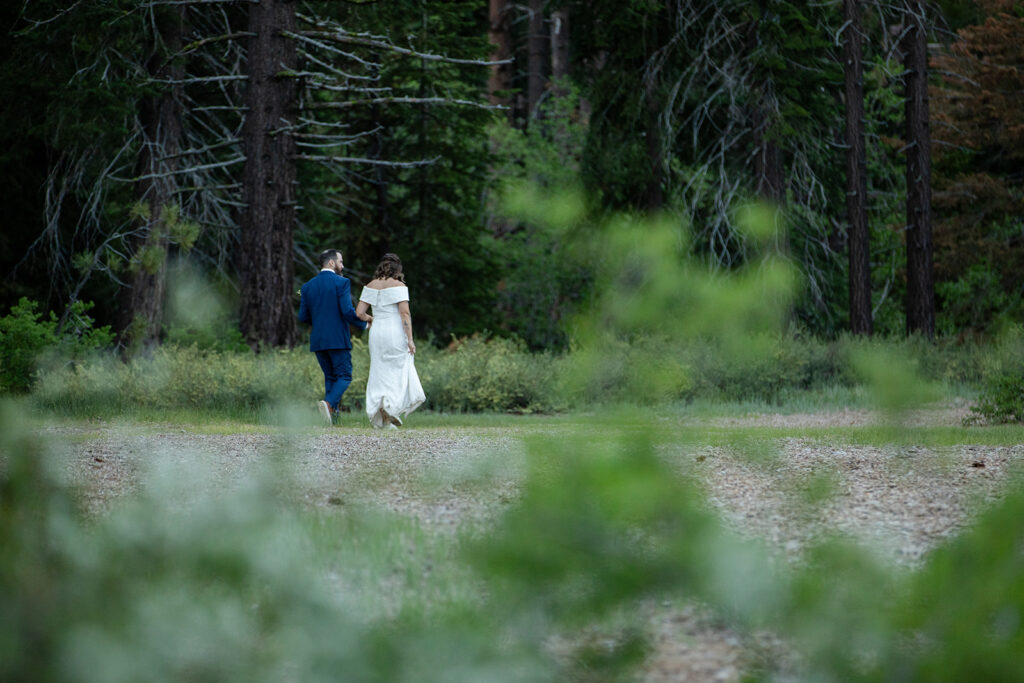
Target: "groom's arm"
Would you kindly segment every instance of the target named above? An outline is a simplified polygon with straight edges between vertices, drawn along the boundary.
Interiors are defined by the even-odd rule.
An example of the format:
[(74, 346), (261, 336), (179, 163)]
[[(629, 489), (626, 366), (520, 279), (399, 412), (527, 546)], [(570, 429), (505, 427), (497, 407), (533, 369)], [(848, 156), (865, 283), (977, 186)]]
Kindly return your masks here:
[(338, 291), (339, 312), (343, 320), (361, 329), (365, 329), (367, 323), (358, 317), (351, 301), (351, 291), (349, 279), (342, 278)]
[(300, 289), (300, 306), (298, 314), (298, 318), (300, 322), (308, 323), (312, 322), (311, 314), (307, 305), (307, 298)]

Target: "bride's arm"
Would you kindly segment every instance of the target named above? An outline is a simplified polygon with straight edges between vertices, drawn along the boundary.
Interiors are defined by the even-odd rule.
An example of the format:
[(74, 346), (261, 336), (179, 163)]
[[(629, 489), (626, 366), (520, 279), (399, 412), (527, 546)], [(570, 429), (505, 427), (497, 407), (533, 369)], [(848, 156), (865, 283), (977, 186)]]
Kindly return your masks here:
[(359, 301), (355, 310), (356, 316), (361, 320), (368, 323), (372, 323), (373, 317), (367, 313), (369, 307), (367, 303), (363, 301)]
[(398, 308), (402, 323), (403, 329), (406, 335), (408, 346), (410, 353), (415, 354), (416, 348), (413, 339), (411, 320), (411, 315), (408, 301), (402, 301), (398, 303)]

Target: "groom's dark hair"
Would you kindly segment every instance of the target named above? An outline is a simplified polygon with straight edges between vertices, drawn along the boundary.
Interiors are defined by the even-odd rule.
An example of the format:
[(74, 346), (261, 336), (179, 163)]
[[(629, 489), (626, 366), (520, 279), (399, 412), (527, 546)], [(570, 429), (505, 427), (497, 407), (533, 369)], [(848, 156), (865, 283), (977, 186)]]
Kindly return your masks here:
[(329, 249), (322, 252), (319, 257), (320, 267), (322, 268), (326, 267), (328, 263), (341, 257), (341, 251), (334, 249)]

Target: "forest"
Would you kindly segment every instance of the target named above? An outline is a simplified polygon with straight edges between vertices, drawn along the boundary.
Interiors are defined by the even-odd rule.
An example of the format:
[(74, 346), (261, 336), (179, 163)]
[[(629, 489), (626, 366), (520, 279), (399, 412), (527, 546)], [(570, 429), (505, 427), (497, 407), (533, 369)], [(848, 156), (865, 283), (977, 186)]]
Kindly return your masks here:
[[(384, 682), (1021, 681), (1024, 661), (1024, 0), (11, 0), (0, 4), (0, 180), (4, 189), (0, 267), (0, 681), (380, 681)], [(359, 332), (356, 311), (334, 327), (352, 348), (309, 348), (307, 280), (326, 282), (330, 322), (345, 291), (357, 299), (387, 252), (401, 256), (411, 300), (387, 318), (371, 292), (372, 331)], [(373, 369), (402, 367), (391, 384), (406, 408), (372, 404)], [(350, 283), (319, 271), (325, 249), (340, 249)], [(387, 358), (379, 341), (390, 335), (401, 343)]]
[[(99, 327), (109, 325), (120, 349), (147, 349), (185, 334), (170, 312), (168, 288), (189, 272), (227, 302), (219, 334), (256, 348), (293, 346), (302, 342), (295, 318), (298, 286), (313, 272), (315, 255), (330, 244), (343, 250), (355, 286), (365, 282), (382, 252), (395, 251), (405, 260), (417, 304), (416, 331), (440, 346), (475, 333), (517, 338), (534, 350), (562, 351), (572, 342), (568, 322), (592, 303), (596, 268), (587, 253), (588, 234), (609, 215), (662, 216), (676, 224), (689, 254), (713, 272), (735, 271), (751, 258), (737, 218), (749, 201), (765, 201), (776, 210), (778, 248), (799, 273), (789, 320), (790, 333), (831, 340), (842, 334), (984, 339), (1021, 320), (1024, 285), (1022, 174), (1024, 151), (1024, 6), (1013, 0), (795, 3), (770, 0), (583, 2), (549, 0), (507, 1), (270, 2), (154, 0), (32, 0), (0, 9), (8, 37), (0, 49), (2, 175), (6, 193), (0, 305), (7, 312), (25, 296), (73, 328), (82, 301)], [(572, 224), (552, 227), (509, 210), (509, 199), (525, 186), (581, 207)]]

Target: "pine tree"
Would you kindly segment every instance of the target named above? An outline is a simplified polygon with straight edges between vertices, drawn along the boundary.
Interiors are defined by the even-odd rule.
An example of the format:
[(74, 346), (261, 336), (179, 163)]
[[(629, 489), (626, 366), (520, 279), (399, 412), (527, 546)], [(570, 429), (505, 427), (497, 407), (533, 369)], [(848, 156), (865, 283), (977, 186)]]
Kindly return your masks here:
[(844, 0), (844, 54), (846, 171), (849, 267), (850, 329), (855, 334), (872, 335), (870, 244), (867, 220), (867, 176), (864, 134), (864, 105), (860, 0)]
[(925, 2), (907, 3), (906, 20), (901, 48), (904, 55), (906, 92), (907, 164), (907, 228), (906, 233), (907, 273), (906, 323), (908, 333), (918, 333), (933, 339), (935, 332), (935, 309), (932, 255), (931, 150), (927, 62), (927, 35), (925, 19)]
[(1024, 158), (1024, 18), (1011, 2), (998, 0), (981, 3), (988, 15), (960, 29), (953, 44), (933, 57), (933, 71), (941, 77), (932, 91), (934, 129), (935, 181), (935, 269), (941, 308), (939, 315), (944, 332), (983, 332), (1002, 318), (1018, 318), (1024, 309), (1024, 246), (1018, 220), (1024, 212), (1024, 180), (1020, 173)]

